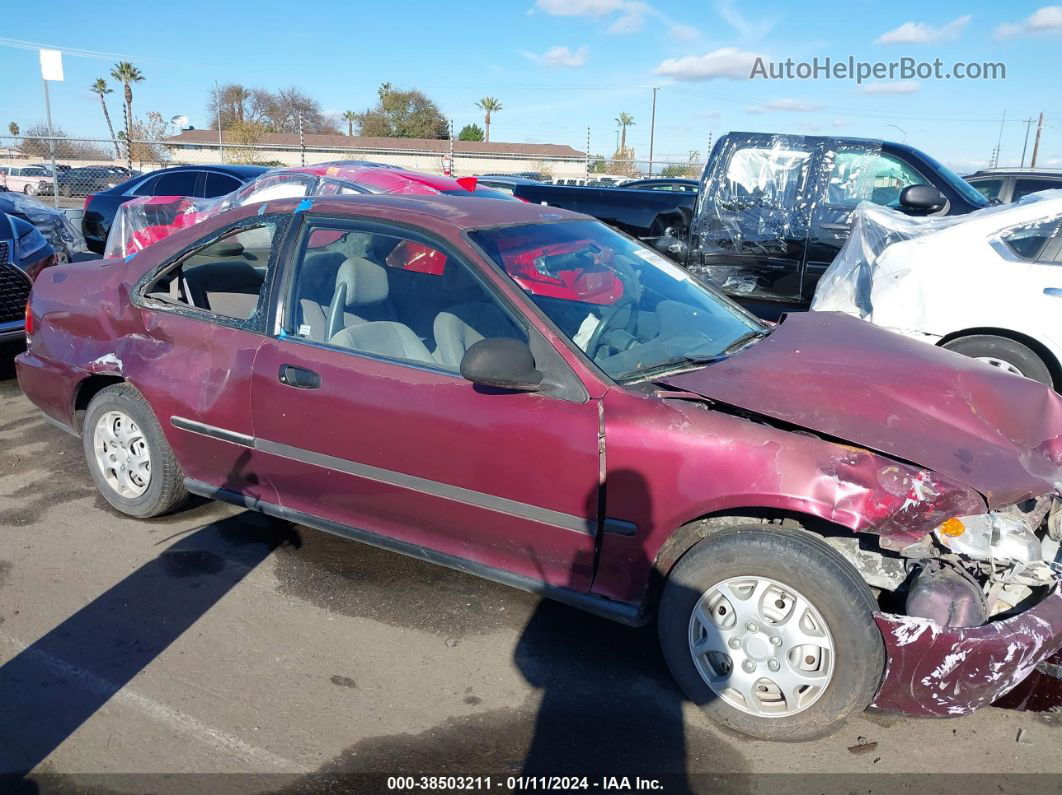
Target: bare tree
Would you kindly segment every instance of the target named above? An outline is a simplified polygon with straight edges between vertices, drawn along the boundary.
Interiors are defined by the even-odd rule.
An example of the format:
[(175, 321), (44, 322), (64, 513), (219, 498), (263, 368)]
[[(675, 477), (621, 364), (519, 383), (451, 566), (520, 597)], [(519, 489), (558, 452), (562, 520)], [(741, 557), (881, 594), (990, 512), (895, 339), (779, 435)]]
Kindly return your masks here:
[(232, 83), (212, 92), (206, 106), (212, 118), (219, 119), (223, 130), (241, 122), (252, 122), (262, 125), (266, 132), (297, 133), (301, 114), (304, 133), (332, 134), (340, 132), (335, 122), (322, 111), (320, 103), (296, 87), (290, 87), (274, 92), (260, 88), (248, 88), (240, 84)]

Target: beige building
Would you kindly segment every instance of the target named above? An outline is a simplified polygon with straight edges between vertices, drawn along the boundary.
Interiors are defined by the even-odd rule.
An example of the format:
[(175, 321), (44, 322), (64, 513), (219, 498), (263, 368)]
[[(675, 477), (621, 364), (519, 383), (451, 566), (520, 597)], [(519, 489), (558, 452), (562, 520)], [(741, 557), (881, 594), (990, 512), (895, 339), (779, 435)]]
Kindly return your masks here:
[(383, 163), (425, 173), (442, 174), (452, 171), (453, 175), (537, 173), (557, 179), (576, 179), (585, 177), (586, 154), (567, 145), (490, 142), (452, 141), (453, 167), (448, 169), (452, 143), (447, 139), (415, 139), (306, 134), (301, 139), (298, 134), (266, 133), (253, 143), (233, 141), (226, 134), (220, 143), (217, 130), (186, 130), (163, 142), (169, 151), (173, 163), (240, 162), (280, 163), (287, 166), (309, 165), (334, 160), (363, 160)]

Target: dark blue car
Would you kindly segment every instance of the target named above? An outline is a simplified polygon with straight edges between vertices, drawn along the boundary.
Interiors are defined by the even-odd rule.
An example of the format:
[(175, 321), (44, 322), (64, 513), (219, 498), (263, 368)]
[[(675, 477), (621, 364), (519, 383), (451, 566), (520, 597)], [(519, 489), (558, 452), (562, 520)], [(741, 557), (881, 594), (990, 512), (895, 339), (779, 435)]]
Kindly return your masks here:
[(209, 198), (228, 194), (266, 171), (266, 167), (259, 166), (218, 164), (214, 165), (176, 166), (136, 176), (105, 190), (86, 197), (83, 230), (88, 248), (99, 255), (103, 253), (108, 233), (118, 207), (122, 204), (139, 196), (188, 196)]

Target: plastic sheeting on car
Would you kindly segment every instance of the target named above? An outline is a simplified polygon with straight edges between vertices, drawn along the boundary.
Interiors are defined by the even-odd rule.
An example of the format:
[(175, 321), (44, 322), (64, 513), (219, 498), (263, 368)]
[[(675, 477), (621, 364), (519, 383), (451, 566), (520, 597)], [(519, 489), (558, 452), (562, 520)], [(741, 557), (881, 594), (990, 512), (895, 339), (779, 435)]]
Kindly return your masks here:
[[(952, 256), (961, 257), (967, 255), (962, 246), (968, 244), (975, 247), (999, 245), (998, 237), (1005, 232), (1012, 248), (1026, 231), (1031, 240), (1047, 220), (1055, 224), (1062, 213), (1062, 190), (1053, 190), (1029, 195), (1016, 204), (991, 206), (965, 215), (919, 217), (867, 202), (861, 203), (853, 213), (850, 237), (819, 281), (811, 306), (812, 311), (840, 311), (873, 321), (875, 313), (875, 294), (878, 288), (895, 288), (899, 281), (907, 281), (905, 313), (908, 317), (902, 328), (910, 330), (925, 330), (919, 307), (919, 291), (915, 286), (924, 284), (927, 273), (912, 277), (911, 268), (932, 266), (931, 260), (940, 253), (929, 236), (947, 230), (962, 227), (965, 233), (955, 238), (950, 249)], [(984, 290), (984, 284), (955, 283), (950, 286), (954, 300), (960, 301), (964, 290)], [(890, 249), (897, 244), (912, 240), (927, 241), (904, 249)], [(886, 251), (890, 253), (886, 286), (881, 268)], [(1013, 251), (1020, 259), (1022, 251)]]
[[(814, 221), (844, 220), (853, 205), (863, 200), (886, 201), (885, 190), (898, 194), (903, 185), (900, 178), (882, 173), (881, 143), (874, 140), (847, 142), (811, 136), (732, 133), (720, 139), (701, 181), (699, 205), (691, 229), (703, 255), (704, 265), (695, 269), (731, 294), (781, 294), (794, 291), (792, 282), (800, 279), (803, 247)], [(824, 218), (833, 212), (837, 219)]]
[(81, 231), (73, 224), (65, 213), (27, 195), (11, 192), (0, 192), (0, 212), (5, 212), (23, 218), (38, 228), (53, 247), (68, 259), (74, 252), (86, 251), (86, 244)]

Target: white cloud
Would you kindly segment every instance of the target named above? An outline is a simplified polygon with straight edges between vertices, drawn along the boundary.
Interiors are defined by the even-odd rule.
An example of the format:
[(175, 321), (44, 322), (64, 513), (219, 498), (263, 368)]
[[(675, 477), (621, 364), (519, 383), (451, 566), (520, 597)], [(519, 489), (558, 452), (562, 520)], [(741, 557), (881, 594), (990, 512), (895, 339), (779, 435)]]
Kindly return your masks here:
[(925, 22), (906, 22), (898, 27), (883, 34), (876, 39), (875, 44), (929, 44), (952, 40), (957, 38), (972, 19), (972, 15), (963, 15), (937, 28)]
[(719, 16), (745, 39), (751, 41), (757, 41), (763, 39), (775, 25), (776, 19), (766, 18), (751, 20), (742, 15), (732, 0), (717, 0), (716, 9)]
[(904, 81), (882, 82), (878, 81), (862, 85), (859, 89), (861, 93), (874, 95), (875, 94), (905, 94), (914, 93), (920, 90), (921, 85), (916, 81)]
[(639, 32), (643, 29), (647, 12), (651, 10), (647, 4), (642, 2), (625, 2), (622, 7), (622, 13), (608, 28), (608, 33), (619, 34), (627, 34)]
[(1023, 35), (1046, 35), (1062, 33), (1062, 6), (1055, 5), (1042, 7), (1025, 19), (1015, 23), (1004, 23), (996, 28), (995, 37), (1000, 39), (1011, 38)]
[(746, 113), (757, 114), (779, 111), (809, 113), (821, 110), (824, 106), (820, 104), (808, 103), (790, 98), (783, 98), (766, 102), (746, 109)]
[(642, 0), (536, 0), (534, 8), (552, 16), (583, 17), (598, 19), (617, 14), (606, 29), (609, 34), (625, 35), (641, 32), (649, 18), (656, 19), (666, 27), (669, 35), (679, 40), (691, 40), (698, 36), (699, 32), (691, 26), (676, 22), (651, 4)]
[(581, 16), (600, 17), (615, 12), (625, 5), (625, 0), (536, 0), (535, 6), (540, 10), (548, 14), (558, 16)]
[(522, 55), (528, 59), (546, 66), (554, 67), (575, 68), (583, 66), (587, 62), (589, 55), (589, 48), (584, 45), (573, 51), (565, 46), (552, 46), (542, 54), (538, 54), (525, 51), (521, 51)]
[(682, 81), (697, 81), (721, 78), (748, 79), (759, 54), (732, 47), (723, 47), (702, 55), (667, 59), (656, 67), (656, 74)]

